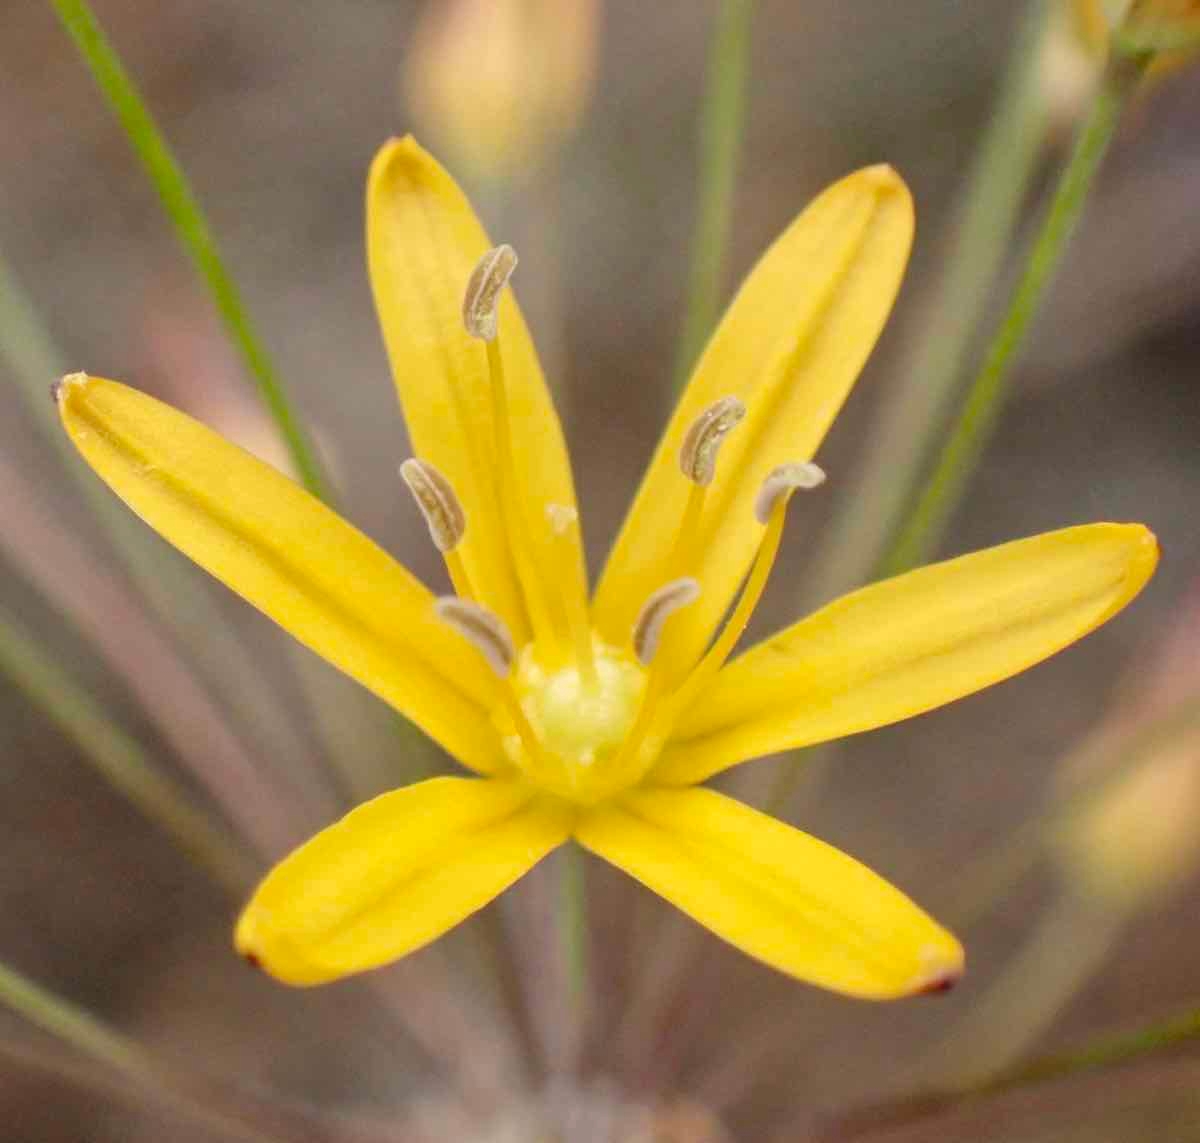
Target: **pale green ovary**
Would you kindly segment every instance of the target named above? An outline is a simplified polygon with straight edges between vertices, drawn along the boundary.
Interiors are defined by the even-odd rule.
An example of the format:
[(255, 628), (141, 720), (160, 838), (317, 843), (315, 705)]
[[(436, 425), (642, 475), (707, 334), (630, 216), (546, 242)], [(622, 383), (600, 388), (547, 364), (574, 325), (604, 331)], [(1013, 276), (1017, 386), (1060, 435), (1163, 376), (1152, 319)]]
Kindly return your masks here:
[[(514, 680), (517, 696), (544, 749), (561, 770), (553, 792), (590, 802), (606, 784), (603, 764), (618, 754), (636, 718), (647, 675), (635, 661), (597, 639), (594, 644), (596, 682), (591, 686), (574, 662), (554, 671), (544, 670), (529, 646), (521, 653)], [(512, 734), (505, 736), (505, 748), (519, 765), (520, 739)]]

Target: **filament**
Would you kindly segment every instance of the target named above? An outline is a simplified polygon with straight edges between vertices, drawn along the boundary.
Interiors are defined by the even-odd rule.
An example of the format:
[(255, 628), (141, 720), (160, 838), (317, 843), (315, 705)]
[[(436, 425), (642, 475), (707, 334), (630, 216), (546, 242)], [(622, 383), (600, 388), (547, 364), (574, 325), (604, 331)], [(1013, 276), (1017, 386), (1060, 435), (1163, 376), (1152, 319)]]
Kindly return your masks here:
[(754, 505), (755, 516), (765, 527), (744, 585), (731, 615), (716, 639), (669, 700), (673, 717), (682, 712), (700, 690), (724, 664), (743, 634), (756, 607), (761, 599), (780, 548), (788, 504), (794, 491), (814, 489), (825, 481), (825, 473), (815, 464), (806, 462), (781, 465), (768, 474), (762, 484)]
[(531, 624), (539, 641), (549, 641), (553, 647), (561, 642), (551, 616), (542, 581), (535, 568), (530, 566), (529, 553), (533, 550), (527, 525), (522, 513), (510, 432), (504, 367), (497, 338), (485, 342), (488, 360), (495, 450), (498, 463), (499, 494), (506, 531), (510, 532), (515, 542), (509, 545), (515, 559), (517, 573), (529, 608)]

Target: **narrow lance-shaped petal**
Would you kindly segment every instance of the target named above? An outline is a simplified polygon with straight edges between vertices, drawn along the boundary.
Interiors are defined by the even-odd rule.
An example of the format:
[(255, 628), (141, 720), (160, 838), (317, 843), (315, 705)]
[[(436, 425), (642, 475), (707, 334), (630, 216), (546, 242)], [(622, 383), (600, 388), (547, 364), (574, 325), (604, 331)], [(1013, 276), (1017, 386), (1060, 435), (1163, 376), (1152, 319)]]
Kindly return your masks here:
[(591, 813), (577, 826), (576, 837), (583, 846), (622, 869), (741, 950), (790, 975), (845, 994), (870, 999), (889, 999), (947, 987), (963, 973), (963, 953), (958, 941), (896, 889), (861, 864), (827, 844), (711, 790), (644, 789)]
[[(753, 513), (753, 501), (766, 474), (785, 462), (810, 460), (850, 391), (886, 320), (901, 280), (913, 235), (912, 201), (904, 184), (892, 169), (878, 165), (846, 177), (823, 192), (772, 245), (744, 283), (702, 357), (657, 450), (598, 587), (595, 613), (598, 627), (610, 641), (619, 642), (629, 630), (642, 599), (672, 574), (693, 574), (704, 584), (704, 596), (680, 621), (674, 638), (683, 655), (697, 656), (734, 595), (753, 558), (760, 532)], [(703, 553), (697, 566), (666, 571), (664, 565), (690, 489), (680, 478), (675, 459), (685, 434), (706, 407), (729, 395), (742, 399), (748, 414), (725, 442), (692, 550)]]
[(850, 594), (748, 651), (718, 674), (696, 697), (677, 725), (673, 742), (653, 771), (652, 780), (672, 785), (698, 782), (741, 761), (894, 723), (974, 692), (1020, 672), (1087, 634), (1121, 609), (1141, 590), (1155, 568), (1159, 551), (1154, 536), (1141, 525), (1097, 524), (1065, 529), (1006, 544), (911, 572)]
[(316, 985), (385, 964), (430, 942), (498, 895), (568, 837), (571, 816), (565, 809), (510, 781), (438, 777), (375, 798), (311, 839), (272, 870), (245, 908), (234, 935), (238, 951), (287, 984)]
[(298, 485), (186, 415), (138, 391), (112, 381), (75, 374), (55, 389), (62, 419), (71, 438), (92, 468), (131, 508), (166, 539), (305, 644), (405, 714), (468, 767), (491, 773), (505, 764), (487, 713), (491, 684), (482, 665), (456, 635), (435, 619), (432, 595), (394, 559)]
[[(520, 539), (513, 529), (505, 531), (499, 499), (487, 356), (483, 343), (467, 335), (462, 323), (463, 293), (479, 260), (492, 245), (461, 189), (441, 166), (409, 136), (385, 144), (372, 165), (367, 194), (367, 236), (370, 276), (391, 366), (415, 452), (445, 474), (467, 510), (468, 524), (461, 551), (468, 575), (486, 605), (501, 616), (520, 643), (529, 633), (511, 549)], [(510, 289), (499, 300), (498, 343), (504, 364), (512, 454), (516, 469), (516, 497), (527, 517), (530, 551), (525, 557), (553, 583), (584, 598), (586, 583), (579, 534), (552, 545), (546, 518), (547, 505), (575, 508), (575, 494), (563, 435), (529, 334)]]

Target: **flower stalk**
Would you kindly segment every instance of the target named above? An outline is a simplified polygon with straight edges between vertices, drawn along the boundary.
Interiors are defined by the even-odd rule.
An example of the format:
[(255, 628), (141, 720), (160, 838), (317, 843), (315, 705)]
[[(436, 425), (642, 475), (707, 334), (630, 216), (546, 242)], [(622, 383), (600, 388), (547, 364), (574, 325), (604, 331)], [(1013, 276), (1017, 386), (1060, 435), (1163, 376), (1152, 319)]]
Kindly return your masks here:
[(304, 486), (321, 500), (330, 501), (333, 491), (308, 433), (294, 409), (282, 381), (252, 323), (238, 289), (226, 267), (206, 217), (184, 173), (132, 79), (85, 0), (51, 0), (56, 13), (75, 44), (130, 141), (184, 247), (206, 287), (221, 318), (287, 448), (294, 468)]
[(1037, 169), (1049, 117), (1043, 90), (1042, 55), (1053, 26), (1051, 0), (1032, 0), (1022, 22), (992, 115), (966, 185), (958, 227), (937, 287), (928, 301), (916, 351), (896, 372), (896, 382), (862, 452), (861, 467), (852, 475), (811, 577), (805, 577), (802, 604), (812, 607), (870, 580), (919, 489), (919, 481), (962, 388), (968, 355), (991, 291), (1011, 246), (1020, 210)]
[(576, 1049), (580, 1046), (590, 1000), (591, 978), (589, 915), (586, 878), (582, 851), (575, 845), (566, 845), (561, 850), (560, 872), (559, 927), (567, 990), (568, 1010), (571, 1014)]
[(1106, 66), (1094, 102), (1079, 130), (1073, 148), (1003, 320), (970, 387), (964, 405), (907, 520), (883, 559), (881, 573), (892, 576), (921, 563), (936, 547), (950, 517), (961, 498), (1001, 412), (1008, 393), (1011, 370), (1029, 332), (1045, 292), (1059, 266), (1081, 218), (1099, 166), (1113, 138), (1123, 110), (1140, 83), (1150, 57), (1113, 55)]

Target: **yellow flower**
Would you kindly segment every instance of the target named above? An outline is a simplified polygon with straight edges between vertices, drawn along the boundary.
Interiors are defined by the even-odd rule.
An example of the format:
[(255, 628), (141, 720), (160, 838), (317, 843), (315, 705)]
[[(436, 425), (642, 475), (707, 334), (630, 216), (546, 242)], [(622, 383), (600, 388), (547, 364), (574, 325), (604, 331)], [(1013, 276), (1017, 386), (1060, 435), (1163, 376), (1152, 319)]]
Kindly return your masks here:
[(1140, 525), (1101, 524), (1063, 529), (936, 565), (851, 593), (725, 664), (761, 592), (778, 547), (789, 495), (822, 479), (811, 459), (877, 339), (899, 286), (914, 230), (910, 195), (890, 167), (865, 168), (828, 188), (786, 230), (751, 272), (705, 352), (660, 444), (589, 605), (573, 485), (563, 438), (524, 321), (505, 285), (516, 261), (508, 247), (492, 248), (459, 187), (413, 140), (388, 142), (371, 168), (367, 205), (370, 273), (387, 347), (418, 460), (403, 465), (458, 595), (439, 600), (365, 536), (287, 479), (172, 408), (115, 382), (75, 374), (55, 389), (66, 430), (101, 478), (162, 535), (301, 640), (419, 725), (475, 776), (439, 777), (373, 799), (302, 846), (267, 875), (237, 923), (236, 947), (282, 981), (307, 986), (379, 966), (424, 945), (487, 903), (556, 847), (571, 840), (621, 868), (737, 947), (788, 974), (857, 997), (892, 998), (948, 985), (962, 972), (962, 946), (901, 893), (846, 854), (699, 784), (742, 761), (894, 723), (1002, 680), (1059, 650), (1116, 613), (1142, 588), (1157, 562), (1155, 538)]
[(484, 182), (526, 179), (573, 134), (586, 112), (593, 86), (600, 15), (598, 0), (441, 0), (425, 7), (414, 28), (403, 74), (408, 103), (420, 131), (431, 133), (462, 174)]
[(1200, 0), (1071, 0), (1072, 21), (1083, 44), (1096, 56), (1103, 57), (1108, 51), (1111, 40), (1115, 34), (1126, 52), (1137, 54), (1148, 52), (1155, 57), (1150, 69), (1150, 74), (1159, 76), (1171, 72), (1193, 59), (1200, 48)]

